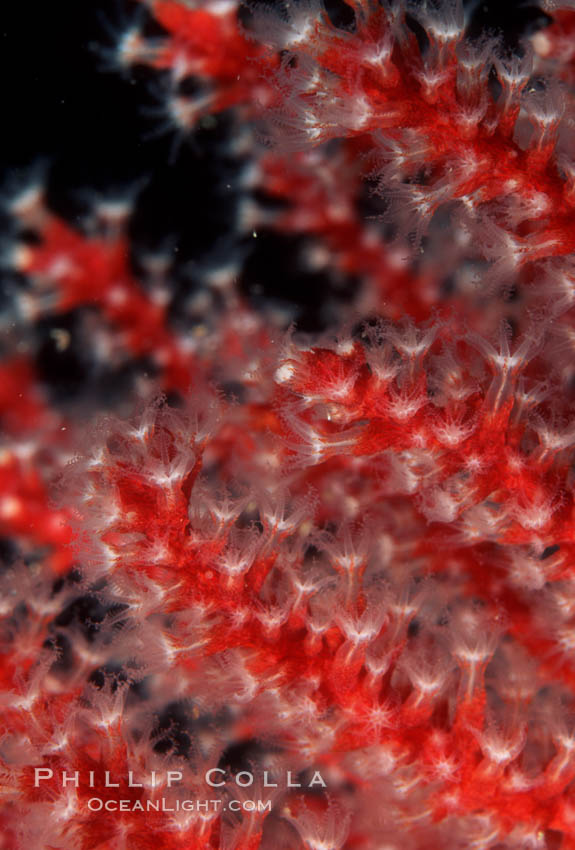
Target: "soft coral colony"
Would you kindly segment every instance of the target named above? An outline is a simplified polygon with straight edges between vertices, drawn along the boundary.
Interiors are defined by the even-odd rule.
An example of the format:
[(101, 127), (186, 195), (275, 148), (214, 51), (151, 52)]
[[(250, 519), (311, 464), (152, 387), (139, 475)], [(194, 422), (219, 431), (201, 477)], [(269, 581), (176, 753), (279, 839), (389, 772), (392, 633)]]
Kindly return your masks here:
[[(5, 260), (27, 284), (9, 291), (0, 394), (2, 419), (0, 526), (3, 537), (1, 690), (2, 848), (209, 848), (338, 850), (342, 848), (575, 848), (575, 627), (573, 453), (575, 168), (572, 148), (573, 10), (549, 8), (549, 25), (511, 51), (495, 38), (469, 39), (459, 4), (350, 3), (335, 18), (314, 2), (239, 9), (234, 2), (146, 3), (164, 35), (146, 38), (144, 16), (106, 54), (116, 65), (149, 64), (163, 75), (165, 117), (180, 131), (193, 131), (205, 117), (230, 112), (244, 160), (235, 232), (307, 236), (299, 264), (356, 282), (349, 322), (338, 302), (324, 318), (333, 326), (321, 338), (285, 331), (286, 309), (255, 307), (237, 285), (239, 253), (209, 266), (176, 322), (169, 262), (149, 257), (139, 280), (130, 261), (126, 204), (101, 203), (83, 233), (54, 216), (34, 186), (10, 199), (14, 241)], [(147, 362), (155, 377), (139, 372), (120, 410), (87, 430), (82, 410), (53, 402), (35, 368), (35, 324), (84, 306), (81, 333), (94, 364)], [(124, 810), (93, 810), (94, 799), (128, 801)], [(365, 214), (366, 184), (383, 219)], [(180, 805), (188, 799), (219, 801), (208, 807)], [(206, 786), (207, 776), (225, 776), (225, 785)], [(66, 348), (68, 331), (60, 330), (54, 344)], [(143, 805), (162, 798), (163, 810)]]

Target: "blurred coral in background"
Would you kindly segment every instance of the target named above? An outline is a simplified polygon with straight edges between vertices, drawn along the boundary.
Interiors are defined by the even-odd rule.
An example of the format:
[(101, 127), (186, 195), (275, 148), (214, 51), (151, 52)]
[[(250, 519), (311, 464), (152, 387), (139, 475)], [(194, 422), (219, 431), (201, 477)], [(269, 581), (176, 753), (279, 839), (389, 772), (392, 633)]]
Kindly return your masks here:
[[(575, 10), (570, 3), (512, 7), (512, 23), (487, 17), (477, 3), (357, 0), (235, 4), (234, 0), (151, 0), (101, 16), (89, 57), (104, 88), (84, 89), (82, 107), (95, 148), (83, 152), (77, 138), (45, 145), (44, 162), (25, 174), (8, 162), (3, 204), (0, 394), (0, 605), (0, 849), (255, 850), (430, 850), (434, 848), (575, 849), (575, 423), (575, 166), (573, 92)], [(31, 123), (45, 124), (40, 107), (23, 119), (30, 151), (36, 142)], [(118, 128), (131, 102), (141, 117), (122, 134)], [(69, 113), (81, 133), (80, 106)], [(116, 105), (102, 94), (119, 88)]]

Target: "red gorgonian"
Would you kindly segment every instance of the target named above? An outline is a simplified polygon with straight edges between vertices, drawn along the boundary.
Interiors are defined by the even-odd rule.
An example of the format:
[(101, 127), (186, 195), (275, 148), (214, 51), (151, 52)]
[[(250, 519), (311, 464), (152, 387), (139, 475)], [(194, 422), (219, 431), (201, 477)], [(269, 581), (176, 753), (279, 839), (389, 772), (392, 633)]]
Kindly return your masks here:
[[(241, 157), (230, 248), (193, 266), (195, 288), (177, 285), (167, 250), (134, 259), (128, 224), (136, 199), (100, 199), (81, 228), (54, 214), (38, 183), (12, 193), (6, 202), (13, 225), (3, 264), (25, 282), (10, 293), (0, 377), (0, 531), (3, 539), (0, 691), (1, 849), (371, 850), (453, 848), (575, 849), (575, 724), (574, 327), (573, 9), (549, 7), (547, 23), (512, 50), (495, 36), (471, 37), (467, 12), (458, 2), (349, 2), (338, 10), (310, 0), (273, 6), (165, 0), (149, 3), (101, 54), (116, 69), (148, 66), (159, 75), (159, 109), (171, 133), (198, 132), (224, 113), (231, 126), (223, 153)], [(54, 349), (66, 352), (75, 334), (90, 353), (92, 372), (136, 363), (134, 379), (118, 404), (75, 404), (50, 397), (34, 347), (36, 328), (50, 319)], [(321, 271), (352, 294), (321, 303), (322, 331), (302, 333), (285, 298), (262, 299), (248, 244), (277, 237), (295, 240), (294, 287)]]

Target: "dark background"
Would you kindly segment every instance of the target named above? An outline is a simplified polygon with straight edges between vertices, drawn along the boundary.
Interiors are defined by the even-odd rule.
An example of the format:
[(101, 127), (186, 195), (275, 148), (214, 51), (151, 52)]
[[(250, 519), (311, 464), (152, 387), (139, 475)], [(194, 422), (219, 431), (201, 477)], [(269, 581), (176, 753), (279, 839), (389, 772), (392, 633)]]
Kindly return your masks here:
[[(313, 280), (297, 280), (290, 264), (295, 245), (270, 234), (243, 246), (226, 241), (226, 234), (233, 233), (233, 223), (238, 196), (236, 191), (222, 191), (241, 170), (242, 162), (226, 157), (225, 140), (235, 131), (230, 116), (219, 116), (212, 125), (175, 146), (173, 133), (161, 134), (161, 75), (140, 67), (123, 76), (111, 68), (105, 52), (114, 45), (114, 32), (122, 33), (135, 16), (142, 13), (147, 33), (161, 32), (138, 4), (119, 0), (60, 0), (56, 4), (34, 0), (30, 3), (13, 2), (2, 5), (0, 64), (3, 96), (0, 171), (0, 191), (7, 195), (20, 177), (35, 168), (46, 176), (50, 206), (67, 219), (80, 225), (96, 192), (117, 191), (143, 178), (144, 182), (131, 228), (132, 241), (147, 250), (170, 245), (178, 268), (203, 259), (209, 252), (244, 251), (246, 273), (243, 285), (250, 296), (249, 276), (259, 278), (255, 304), (267, 297), (294, 302), (296, 319), (303, 328), (319, 325), (319, 308), (329, 281), (320, 276)], [(541, 25), (546, 17), (530, 2), (467, 2), (472, 37), (487, 31), (502, 33), (512, 47), (521, 33)], [(330, 15), (341, 15), (341, 0), (329, 0)], [(270, 258), (281, 272), (269, 274)]]
[[(162, 218), (178, 217), (180, 204), (188, 215), (204, 204), (211, 180), (198, 181), (199, 169), (190, 169), (195, 160), (211, 161), (209, 147), (214, 133), (200, 134), (192, 145), (183, 143), (173, 158), (174, 144), (169, 134), (152, 138), (162, 120), (154, 86), (158, 75), (139, 68), (128, 78), (105, 68), (110, 66), (104, 51), (114, 45), (114, 31), (121, 33), (139, 11), (139, 5), (114, 0), (60, 0), (55, 4), (36, 1), (31, 3), (14, 2), (2, 5), (0, 64), (3, 96), (2, 147), (1, 164), (5, 179), (14, 168), (26, 168), (41, 160), (51, 163), (51, 202), (64, 206), (64, 196), (82, 187), (111, 187), (146, 175), (157, 190), (167, 183), (172, 204), (160, 206)], [(511, 45), (520, 33), (546, 19), (534, 4), (509, 0), (466, 3), (473, 11), (470, 32), (475, 35), (487, 29), (502, 32)], [(147, 32), (158, 32), (145, 16)], [(337, 10), (338, 0), (332, 0), (331, 7)], [(156, 109), (156, 116), (146, 112)]]

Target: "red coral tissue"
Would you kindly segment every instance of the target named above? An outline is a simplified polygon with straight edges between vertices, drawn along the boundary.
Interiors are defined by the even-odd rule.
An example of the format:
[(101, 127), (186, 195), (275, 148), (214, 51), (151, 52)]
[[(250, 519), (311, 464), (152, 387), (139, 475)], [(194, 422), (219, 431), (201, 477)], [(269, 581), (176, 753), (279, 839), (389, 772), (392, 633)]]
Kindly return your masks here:
[[(162, 252), (134, 262), (128, 221), (138, 200), (98, 201), (88, 226), (76, 227), (53, 212), (38, 181), (5, 200), (13, 228), (4, 263), (25, 282), (12, 293), (0, 367), (2, 592), (0, 599), (0, 849), (5, 850), (427, 850), (575, 850), (575, 264), (575, 174), (573, 136), (573, 7), (548, 3), (546, 24), (512, 48), (496, 35), (470, 36), (468, 7), (456, 1), (349, 0), (338, 11), (315, 0), (238, 7), (234, 0), (148, 0), (143, 11), (157, 26), (151, 37), (141, 15), (104, 54), (122, 72), (142, 66), (161, 77), (164, 118), (172, 133), (195, 133), (224, 113), (232, 128), (223, 153), (243, 158), (233, 186), (240, 199), (226, 235), (236, 246), (194, 269), (196, 289), (183, 292)], [(259, 299), (251, 245), (264, 238), (299, 240), (290, 280), (294, 290), (320, 272), (348, 296), (325, 295), (318, 309), (323, 329), (303, 333), (286, 299)], [(89, 353), (91, 401), (73, 404), (51, 396), (37, 359), (37, 328), (48, 321), (55, 350), (65, 352), (76, 334)], [(102, 403), (104, 376), (130, 367), (133, 378), (117, 404)]]

